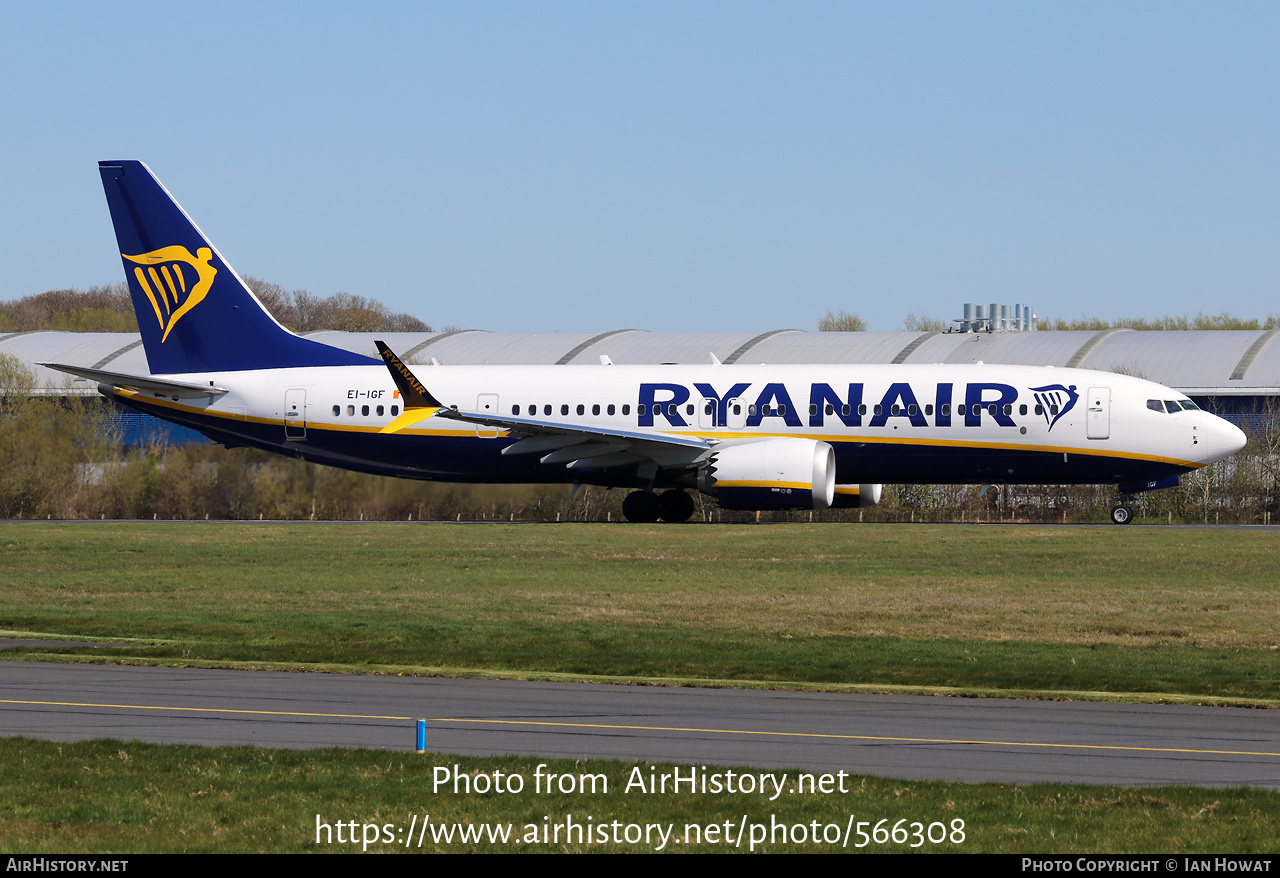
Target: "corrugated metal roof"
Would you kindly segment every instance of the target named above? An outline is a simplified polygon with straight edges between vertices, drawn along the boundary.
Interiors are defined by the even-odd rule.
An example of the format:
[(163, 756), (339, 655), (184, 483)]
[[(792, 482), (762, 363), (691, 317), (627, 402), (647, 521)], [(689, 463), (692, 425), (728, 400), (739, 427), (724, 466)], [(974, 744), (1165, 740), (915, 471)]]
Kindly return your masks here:
[(599, 363), (599, 355), (607, 355), (613, 363), (621, 365), (673, 362), (678, 363), (709, 363), (712, 352), (722, 361), (759, 333), (716, 333), (706, 332), (672, 333), (637, 332), (604, 339), (579, 355), (574, 362), (580, 364)]
[(1238, 362), (1261, 331), (1126, 331), (1103, 339), (1084, 360), (1081, 367), (1109, 371), (1118, 371), (1158, 381), (1169, 386), (1204, 386), (1208, 383), (1228, 384)]
[[(374, 339), (382, 339), (398, 352), (415, 351), (411, 359), (425, 363), (433, 356), (446, 365), (596, 364), (603, 353), (617, 364), (708, 363), (712, 354), (726, 363), (736, 352), (743, 363), (962, 363), (983, 362), (1064, 366), (1079, 357), (1081, 367), (1139, 375), (1181, 390), (1202, 395), (1280, 395), (1280, 334), (1257, 330), (1142, 332), (1043, 331), (984, 334), (897, 332), (824, 333), (780, 330), (752, 333), (605, 331), (597, 333), (500, 333), (468, 330), (445, 333), (350, 333), (323, 331), (308, 334), (312, 339), (375, 357)], [(137, 335), (40, 331), (0, 335), (0, 353), (13, 355), (33, 368), (38, 382), (53, 392), (95, 392), (86, 380), (69, 385), (65, 375), (34, 365), (43, 361), (102, 368), (129, 374), (148, 374), (146, 359)]]
[(883, 332), (792, 332), (771, 337), (758, 345), (740, 362), (759, 363), (889, 363), (904, 348), (916, 338), (919, 333)]
[(1271, 336), (1260, 350), (1256, 352), (1243, 378), (1230, 383), (1239, 383), (1246, 386), (1280, 386), (1280, 337)]

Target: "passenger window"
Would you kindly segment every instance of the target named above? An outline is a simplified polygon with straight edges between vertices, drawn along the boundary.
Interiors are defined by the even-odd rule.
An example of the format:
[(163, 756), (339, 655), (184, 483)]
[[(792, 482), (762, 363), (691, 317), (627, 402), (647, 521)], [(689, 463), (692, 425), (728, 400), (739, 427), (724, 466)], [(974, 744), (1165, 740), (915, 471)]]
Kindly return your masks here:
[(1012, 404), (1005, 404), (1003, 408), (1003, 412), (1006, 417), (1012, 414)]
[(933, 415), (933, 405), (928, 403), (925, 407), (925, 413), (928, 417)]
[[(811, 403), (809, 411), (810, 415), (816, 415), (818, 412), (818, 408), (817, 404)], [(830, 405), (828, 405), (826, 414), (831, 414)]]
[(786, 405), (778, 405), (777, 408), (777, 415), (786, 415)]
[(512, 415), (518, 416), (520, 412), (520, 408), (519, 405), (512, 405)]
[(399, 405), (392, 405), (390, 410), (390, 414), (394, 417), (394, 416), (398, 416), (399, 412)]
[(333, 405), (333, 415), (336, 417), (340, 415), (341, 411), (341, 407), (338, 405)]
[(561, 404), (561, 415), (566, 417), (569, 413), (569, 406), (566, 404)]
[(877, 416), (881, 415), (883, 411), (883, 408), (881, 404), (876, 404), (874, 408), (874, 414)]
[(865, 404), (861, 404), (858, 409), (859, 415), (864, 416), (867, 414), (867, 407)]
[(748, 408), (749, 415), (753, 416), (757, 414), (757, 408), (755, 404), (751, 404)]
[(382, 417), (384, 416), (384, 406), (380, 405), (376, 407), (376, 412), (377, 416)]
[[(645, 404), (638, 404), (637, 409), (638, 415), (643, 416), (646, 414), (647, 408)], [(657, 407), (655, 404), (655, 411)]]
[(537, 412), (537, 408), (535, 404), (530, 404), (527, 409), (527, 413), (529, 417), (535, 416)]
[(552, 413), (552, 406), (549, 404), (544, 404), (544, 416), (550, 416)]
[(901, 411), (899, 404), (894, 404), (891, 408), (891, 415), (895, 416), (899, 415)]
[(1044, 409), (1042, 405), (1038, 404), (1035, 406), (1034, 413), (1037, 415), (1044, 415)]
[(367, 417), (369, 414), (369, 406), (364, 404), (361, 408), (361, 412), (362, 416)]
[[(957, 407), (957, 414), (964, 417), (967, 413), (966, 404), (959, 404)], [(975, 405), (975, 409), (977, 408)]]
[(850, 405), (846, 404), (842, 404), (842, 414), (847, 417), (850, 413)]
[(585, 414), (585, 406), (582, 404), (578, 404), (576, 408), (576, 413), (581, 416)]
[(674, 417), (677, 413), (677, 405), (673, 404), (668, 404), (668, 408), (667, 410), (668, 416)]
[(593, 404), (592, 413), (594, 416), (598, 416), (600, 413), (600, 404)]
[(692, 404), (687, 404), (686, 407), (686, 414), (690, 416), (694, 414), (695, 410), (695, 406)]
[(347, 405), (347, 416), (355, 416), (355, 409), (354, 405)]
[(1026, 415), (1028, 411), (1028, 408), (1026, 404), (1021, 404), (1019, 411), (1020, 415)]
[(1054, 404), (1050, 406), (1050, 414), (1056, 416), (1059, 412), (1059, 405)]
[(704, 415), (711, 415), (713, 412), (713, 406), (709, 401), (704, 407)]
[(611, 416), (615, 415), (615, 404), (610, 404), (607, 408), (607, 415)]
[(997, 412), (997, 405), (993, 403), (988, 405), (988, 412), (991, 416), (995, 416)]
[(829, 416), (830, 415), (834, 414), (834, 407), (828, 403), (825, 407), (825, 414)]
[(943, 404), (941, 407), (941, 414), (945, 416), (950, 416), (950, 404)]
[(741, 405), (736, 402), (733, 408), (733, 412), (736, 416), (741, 414)]

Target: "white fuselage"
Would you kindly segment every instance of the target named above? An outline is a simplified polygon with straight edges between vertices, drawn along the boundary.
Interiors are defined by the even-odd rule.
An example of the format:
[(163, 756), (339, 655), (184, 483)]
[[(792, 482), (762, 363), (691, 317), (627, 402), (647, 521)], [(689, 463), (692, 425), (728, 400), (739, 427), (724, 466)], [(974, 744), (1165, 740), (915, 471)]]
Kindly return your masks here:
[[(1118, 374), (1060, 368), (993, 365), (738, 365), (640, 366), (418, 366), (413, 372), (440, 402), (459, 411), (530, 419), (587, 429), (702, 438), (713, 445), (789, 437), (828, 442), (834, 450), (839, 482), (1022, 483), (1103, 482), (1155, 478), (1192, 470), (1236, 452), (1244, 443), (1243, 433), (1219, 417), (1183, 405), (1185, 395), (1143, 379)], [(502, 456), (517, 437), (498, 427), (433, 416), (389, 436), (381, 432), (403, 410), (403, 401), (387, 369), (376, 364), (174, 375), (191, 384), (213, 383), (229, 392), (209, 399), (172, 399), (159, 394), (114, 390), (122, 401), (200, 429), (228, 444), (250, 444), (348, 468), (421, 478), (464, 481), (570, 481), (627, 484), (627, 477), (610, 470), (569, 472), (562, 463), (543, 464), (537, 456)]]

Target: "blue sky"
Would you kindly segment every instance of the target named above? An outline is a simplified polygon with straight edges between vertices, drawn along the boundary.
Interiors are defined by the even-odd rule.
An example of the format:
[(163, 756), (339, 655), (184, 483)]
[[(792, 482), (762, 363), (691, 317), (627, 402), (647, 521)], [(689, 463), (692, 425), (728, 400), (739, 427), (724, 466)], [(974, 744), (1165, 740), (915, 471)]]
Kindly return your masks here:
[(1228, 310), (1246, 317), (1277, 313), (1280, 270), (1280, 5), (1256, 3), (373, 3), (68, 3), (10, 4), (0, 36), (0, 144), (8, 165), (0, 185), (0, 300), (54, 288), (116, 282), (123, 276), (96, 170), (97, 159), (145, 160), (239, 271), (324, 295), (339, 290), (375, 297), (433, 323), (502, 330), (810, 330), (828, 308), (857, 312), (875, 329), (899, 329), (907, 312), (954, 319), (965, 301), (1029, 302), (1040, 315), (1154, 316)]

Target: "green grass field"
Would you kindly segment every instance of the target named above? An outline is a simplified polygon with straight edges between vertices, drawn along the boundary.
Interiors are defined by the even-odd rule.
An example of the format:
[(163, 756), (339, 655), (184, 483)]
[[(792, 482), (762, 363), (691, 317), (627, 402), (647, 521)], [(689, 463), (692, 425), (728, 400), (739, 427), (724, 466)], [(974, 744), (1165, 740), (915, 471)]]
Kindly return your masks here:
[[(380, 672), (891, 691), (1280, 705), (1280, 631), (1275, 583), (1280, 541), (1270, 532), (1202, 529), (846, 525), (682, 526), (590, 525), (21, 523), (0, 530), (0, 625), (5, 634), (116, 642), (113, 649), (5, 650), (0, 657)], [(924, 843), (917, 850), (1032, 852), (1269, 852), (1276, 848), (1280, 794), (1257, 790), (974, 785), (853, 778), (857, 789), (843, 796), (790, 796), (773, 804), (756, 798), (455, 796), (430, 792), (431, 766), (458, 762), (468, 771), (531, 771), (529, 759), (468, 759), (354, 751), (285, 752), (93, 742), (68, 745), (0, 738), (0, 838), (12, 852), (358, 850), (361, 845), (315, 843), (315, 818), (403, 827), (426, 812), (437, 825), (511, 823), (515, 832), (565, 818), (707, 826), (729, 820), (835, 825), (848, 820), (942, 826), (965, 820), (965, 841), (959, 845)], [(462, 842), (460, 837), (424, 850), (650, 851), (648, 843)], [(560, 769), (622, 776), (623, 763), (549, 761)], [(762, 844), (770, 851), (837, 849), (810, 841)], [(704, 841), (690, 848), (718, 852), (729, 845)], [(398, 837), (370, 850), (405, 850)], [(866, 850), (910, 850), (889, 840)]]
[[(981, 694), (1209, 700), (1274, 706), (1280, 703), (1280, 597), (1275, 587), (1280, 539), (1268, 532), (1205, 529), (820, 525), (729, 526), (356, 524), (74, 524), (9, 524), (0, 535), (0, 628), (12, 633), (125, 642), (122, 649), (62, 652), (127, 660), (319, 668), (356, 672), (437, 673), (902, 691), (942, 690)], [(5, 651), (8, 659), (40, 654)]]

